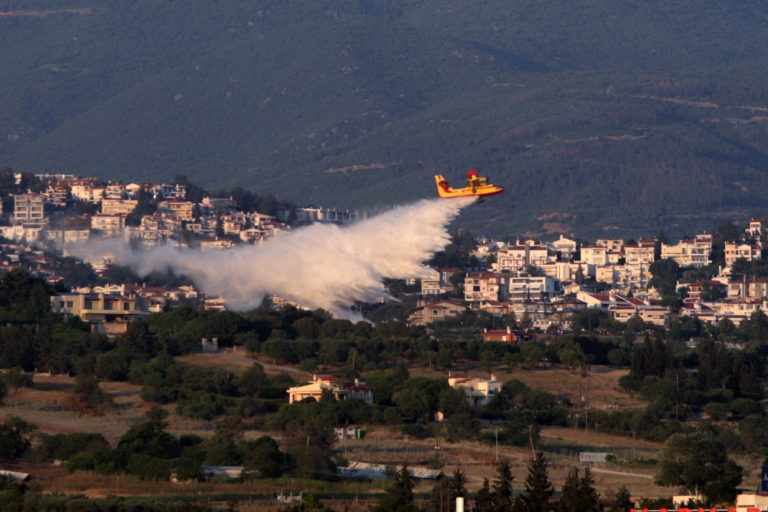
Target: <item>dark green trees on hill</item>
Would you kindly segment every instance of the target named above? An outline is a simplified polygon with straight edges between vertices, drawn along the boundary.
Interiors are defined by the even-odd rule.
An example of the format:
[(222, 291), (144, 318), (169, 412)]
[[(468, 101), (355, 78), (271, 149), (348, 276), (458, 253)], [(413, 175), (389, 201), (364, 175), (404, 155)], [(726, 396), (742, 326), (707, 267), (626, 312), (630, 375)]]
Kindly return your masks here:
[(688, 434), (676, 434), (667, 439), (659, 459), (659, 468), (655, 478), (656, 484), (683, 487), (692, 495), (703, 495), (709, 504), (732, 503), (738, 493), (737, 488), (742, 480), (742, 469), (733, 461), (727, 457), (724, 445), (720, 443), (708, 432), (699, 431)]

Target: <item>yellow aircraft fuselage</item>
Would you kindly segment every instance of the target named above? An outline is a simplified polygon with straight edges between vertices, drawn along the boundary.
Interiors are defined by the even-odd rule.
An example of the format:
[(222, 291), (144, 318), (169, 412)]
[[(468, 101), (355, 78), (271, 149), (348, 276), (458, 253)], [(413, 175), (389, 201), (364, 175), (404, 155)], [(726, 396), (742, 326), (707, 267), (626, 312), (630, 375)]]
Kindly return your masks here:
[(468, 179), (468, 186), (463, 188), (456, 189), (451, 186), (443, 176), (438, 174), (435, 178), (439, 197), (444, 198), (467, 197), (476, 197), (480, 199), (487, 196), (491, 196), (500, 194), (504, 191), (504, 187), (488, 183), (487, 178), (481, 177), (476, 177), (473, 179)]

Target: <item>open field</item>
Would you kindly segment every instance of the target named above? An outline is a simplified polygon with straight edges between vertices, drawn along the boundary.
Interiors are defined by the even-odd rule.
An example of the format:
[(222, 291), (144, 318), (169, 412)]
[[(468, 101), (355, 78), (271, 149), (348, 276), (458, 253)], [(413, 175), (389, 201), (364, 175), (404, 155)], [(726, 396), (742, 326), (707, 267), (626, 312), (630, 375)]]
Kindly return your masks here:
[[(91, 496), (177, 494), (212, 495), (237, 492), (241, 510), (268, 510), (269, 506), (256, 498), (280, 491), (342, 492), (355, 496), (381, 492), (384, 483), (337, 482), (333, 483), (284, 479), (233, 484), (213, 482), (182, 483), (141, 481), (127, 475), (111, 476), (77, 472), (69, 475), (63, 468), (45, 464), (21, 463), (20, 470), (32, 472), (45, 492), (79, 493)], [(456, 443), (440, 442), (440, 451), (435, 451), (435, 439), (416, 440), (386, 428), (364, 426), (366, 434), (362, 440), (350, 440), (337, 446), (337, 453), (348, 459), (396, 465), (424, 465), (438, 457), (446, 473), (450, 474), (458, 465), (463, 468), (469, 480), (469, 490), (479, 489), (485, 477), (493, 481), (497, 459), (510, 460), (517, 487), (522, 487), (530, 454), (530, 449), (500, 446), (497, 453), (494, 446), (470, 441)], [(36, 425), (44, 433), (100, 432), (114, 445), (131, 424), (148, 410), (151, 405), (141, 400), (139, 385), (105, 381), (101, 385), (117, 405), (103, 416), (81, 416), (58, 405), (74, 384), (74, 378), (62, 376), (36, 375), (34, 388), (22, 388), (8, 396), (0, 416), (16, 415)], [(543, 428), (541, 444), (551, 462), (550, 476), (556, 488), (560, 487), (569, 468), (578, 464), (578, 451), (611, 451), (619, 460), (616, 466), (595, 469), (596, 486), (601, 493), (624, 485), (637, 495), (671, 495), (675, 490), (655, 486), (652, 481), (653, 466), (624, 463), (634, 453), (637, 459), (654, 459), (662, 444), (570, 428)], [(531, 370), (494, 368), (495, 377), (503, 382), (515, 377), (533, 388), (541, 388), (559, 395), (567, 395), (575, 404), (586, 391), (586, 378), (575, 370), (553, 367)], [(598, 368), (589, 372), (589, 401), (591, 407), (641, 407), (643, 402), (619, 390), (617, 381), (627, 371)], [(221, 367), (239, 373), (251, 366), (254, 360), (240, 352), (214, 354), (192, 354), (178, 358), (182, 362), (208, 367)], [(168, 406), (170, 430), (173, 434), (192, 433), (206, 437), (213, 433), (214, 423), (187, 419), (176, 415), (174, 406)], [(269, 373), (287, 372), (299, 383), (308, 380), (311, 375), (293, 368), (275, 365), (270, 361), (260, 361)], [(446, 372), (414, 368), (411, 375), (446, 376)], [(363, 509), (365, 504), (352, 499), (343, 503), (350, 510)], [(433, 483), (423, 482), (416, 487), (417, 492), (429, 492)], [(483, 377), (487, 372), (467, 367), (462, 372)], [(260, 436), (262, 432), (248, 432), (247, 437)], [(270, 432), (278, 441), (281, 433)]]

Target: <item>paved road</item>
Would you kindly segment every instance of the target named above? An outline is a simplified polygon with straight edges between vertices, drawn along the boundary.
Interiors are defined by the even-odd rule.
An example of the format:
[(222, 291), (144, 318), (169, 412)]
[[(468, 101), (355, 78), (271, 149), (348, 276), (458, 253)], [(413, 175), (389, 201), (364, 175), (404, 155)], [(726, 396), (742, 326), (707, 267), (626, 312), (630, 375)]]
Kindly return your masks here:
[[(652, 479), (653, 477), (652, 475), (633, 473), (618, 471), (603, 469), (599, 468), (589, 467), (590, 471), (594, 473), (611, 474), (609, 475), (624, 476), (638, 478)], [(584, 469), (588, 466), (579, 466), (580, 469)]]

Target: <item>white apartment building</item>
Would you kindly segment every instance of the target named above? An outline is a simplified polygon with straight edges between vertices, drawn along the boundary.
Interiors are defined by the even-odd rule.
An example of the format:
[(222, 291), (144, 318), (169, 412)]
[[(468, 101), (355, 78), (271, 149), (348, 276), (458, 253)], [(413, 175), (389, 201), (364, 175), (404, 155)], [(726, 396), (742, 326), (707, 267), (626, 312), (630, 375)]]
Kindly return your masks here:
[(509, 277), (508, 300), (531, 299), (541, 299), (550, 298), (563, 293), (562, 287), (560, 281), (547, 276), (524, 276), (520, 277)]
[(606, 247), (598, 246), (586, 246), (581, 248), (580, 253), (580, 261), (587, 264), (599, 267), (607, 265), (608, 261), (608, 250)]
[(561, 259), (566, 260), (570, 259), (576, 251), (577, 247), (577, 242), (571, 239), (563, 237), (564, 236), (560, 235), (559, 239), (555, 241), (551, 244), (555, 251), (560, 253)]
[(544, 246), (536, 245), (531, 242), (509, 245), (506, 249), (502, 249), (497, 252), (497, 262), (493, 265), (493, 269), (497, 271), (502, 271), (517, 272), (522, 271), (529, 266), (541, 266), (556, 261), (556, 253)]
[(708, 265), (711, 261), (710, 256), (712, 249), (712, 239), (711, 235), (705, 234), (696, 235), (694, 239), (681, 240), (675, 245), (662, 244), (661, 259), (673, 259), (682, 267), (694, 267), (696, 268)]
[(641, 265), (650, 266), (654, 261), (654, 253), (655, 249), (653, 243), (649, 245), (637, 243), (639, 244), (629, 244), (624, 247), (625, 261), (626, 265)]

